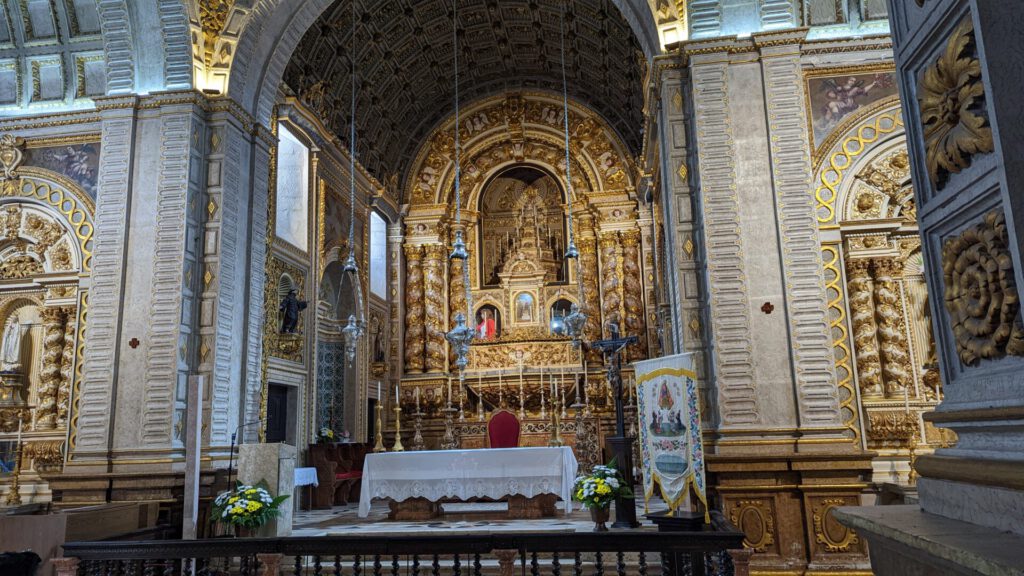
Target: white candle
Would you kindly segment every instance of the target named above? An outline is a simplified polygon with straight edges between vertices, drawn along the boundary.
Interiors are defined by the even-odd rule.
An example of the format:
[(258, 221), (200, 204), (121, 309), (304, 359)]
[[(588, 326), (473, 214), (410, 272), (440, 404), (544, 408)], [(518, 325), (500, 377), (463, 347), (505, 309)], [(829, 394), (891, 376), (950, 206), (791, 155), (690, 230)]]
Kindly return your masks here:
[(416, 386), (415, 390), (416, 410), (418, 414), (420, 411), (420, 388)]
[(399, 386), (396, 382), (395, 389), (395, 405), (398, 406), (400, 401), (399, 394)]
[(381, 399), (381, 383), (379, 380), (377, 383), (377, 398), (379, 402)]
[(17, 439), (16, 447), (21, 445), (22, 437), (22, 418), (19, 416), (18, 424)]
[(451, 405), (452, 397), (452, 381), (451, 377), (448, 378), (447, 387), (447, 402), (450, 406)]

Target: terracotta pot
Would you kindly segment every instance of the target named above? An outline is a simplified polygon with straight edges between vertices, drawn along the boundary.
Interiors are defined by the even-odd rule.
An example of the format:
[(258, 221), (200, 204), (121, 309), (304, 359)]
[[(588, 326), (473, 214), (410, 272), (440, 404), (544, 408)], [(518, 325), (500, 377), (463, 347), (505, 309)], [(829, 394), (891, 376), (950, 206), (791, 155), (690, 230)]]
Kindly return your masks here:
[(608, 531), (606, 524), (610, 516), (609, 506), (607, 505), (601, 507), (589, 508), (591, 518), (595, 523), (594, 532), (601, 532)]

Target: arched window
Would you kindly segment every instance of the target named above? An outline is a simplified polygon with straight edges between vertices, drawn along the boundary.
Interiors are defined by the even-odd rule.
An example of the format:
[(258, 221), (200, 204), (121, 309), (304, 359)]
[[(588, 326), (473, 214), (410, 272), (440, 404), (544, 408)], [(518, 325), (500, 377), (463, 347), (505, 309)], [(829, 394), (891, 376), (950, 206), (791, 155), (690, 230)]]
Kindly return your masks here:
[(275, 232), (278, 237), (303, 250), (307, 250), (308, 220), (309, 148), (282, 122), (279, 126), (279, 141), (277, 155), (276, 206)]
[(566, 336), (566, 327), (563, 319), (570, 313), (572, 304), (568, 299), (560, 299), (551, 305), (549, 325), (551, 335)]
[(387, 228), (385, 220), (376, 212), (370, 212), (370, 287), (371, 293), (382, 298), (387, 298)]

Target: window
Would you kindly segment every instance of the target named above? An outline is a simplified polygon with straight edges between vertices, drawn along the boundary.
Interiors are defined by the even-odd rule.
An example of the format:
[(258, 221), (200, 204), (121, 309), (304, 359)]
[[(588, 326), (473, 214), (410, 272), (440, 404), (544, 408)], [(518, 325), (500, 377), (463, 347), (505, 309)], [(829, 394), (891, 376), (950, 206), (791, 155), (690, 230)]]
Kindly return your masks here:
[(308, 247), (308, 216), (309, 150), (283, 122), (279, 127), (279, 135), (276, 183), (276, 212), (275, 233), (281, 239), (305, 251)]
[(387, 229), (385, 220), (376, 212), (370, 212), (370, 287), (371, 293), (382, 298), (387, 298)]

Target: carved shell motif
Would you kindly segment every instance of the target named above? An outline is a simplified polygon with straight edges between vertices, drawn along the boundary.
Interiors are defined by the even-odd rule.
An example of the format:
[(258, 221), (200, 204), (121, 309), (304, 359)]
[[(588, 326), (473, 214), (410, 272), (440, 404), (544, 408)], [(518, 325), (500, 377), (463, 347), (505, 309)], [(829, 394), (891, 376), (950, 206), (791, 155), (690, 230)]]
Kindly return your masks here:
[(977, 365), (981, 359), (994, 359), (1009, 355), (1024, 356), (1024, 328), (1021, 323), (1019, 294), (1015, 283), (1013, 265), (1008, 247), (1008, 239), (1004, 214), (998, 210), (986, 214), (982, 222), (963, 231), (959, 236), (946, 240), (942, 251), (945, 291), (945, 305), (949, 314), (959, 356), (964, 365)]

